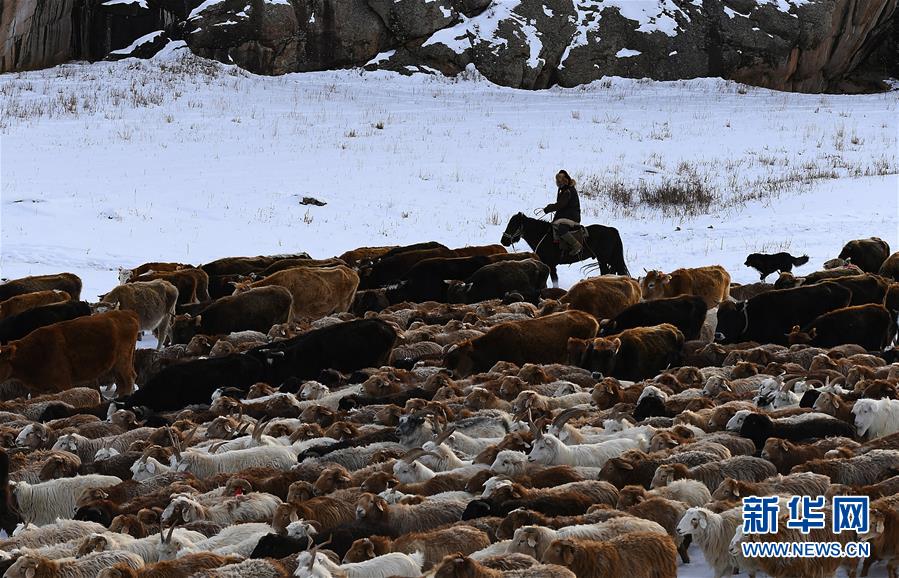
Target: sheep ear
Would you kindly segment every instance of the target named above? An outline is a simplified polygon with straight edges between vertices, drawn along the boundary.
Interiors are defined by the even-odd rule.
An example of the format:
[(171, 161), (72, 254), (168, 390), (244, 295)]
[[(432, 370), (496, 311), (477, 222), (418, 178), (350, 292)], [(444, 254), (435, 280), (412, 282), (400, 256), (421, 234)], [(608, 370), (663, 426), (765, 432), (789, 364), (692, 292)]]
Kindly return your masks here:
[(201, 323), (202, 315), (197, 315), (194, 319), (194, 324), (196, 327), (200, 327)]
[(296, 511), (297, 510), (292, 510), (290, 516), (290, 521), (293, 522), (298, 522), (300, 519)]
[(739, 498), (740, 496), (740, 492), (738, 487), (736, 487), (733, 489), (733, 493), (735, 497)]
[(385, 506), (384, 508), (385, 502), (381, 501), (377, 501), (375, 505), (378, 510), (383, 512), (385, 508)]
[(885, 526), (884, 521), (882, 520), (878, 520), (875, 525), (875, 529), (878, 534), (882, 534), (884, 532)]
[(146, 470), (151, 474), (155, 473), (156, 469), (155, 463), (151, 462), (147, 462), (146, 465)]
[(699, 521), (699, 523), (700, 527), (704, 529), (706, 528), (708, 523), (707, 520), (705, 516), (702, 516)]
[(621, 346), (621, 341), (619, 338), (615, 338), (612, 342), (614, 348), (614, 352), (617, 353), (619, 350)]
[(28, 568), (25, 572), (25, 578), (34, 578), (36, 572), (35, 568)]

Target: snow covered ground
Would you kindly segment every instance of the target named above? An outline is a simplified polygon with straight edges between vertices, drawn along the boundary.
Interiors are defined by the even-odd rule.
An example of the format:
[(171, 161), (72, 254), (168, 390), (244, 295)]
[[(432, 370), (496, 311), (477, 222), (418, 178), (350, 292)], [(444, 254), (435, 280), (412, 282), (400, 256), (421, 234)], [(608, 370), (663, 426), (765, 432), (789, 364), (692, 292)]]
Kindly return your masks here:
[[(755, 273), (741, 265), (748, 252), (784, 250), (811, 255), (813, 266), (837, 254), (845, 240), (876, 235), (897, 244), (897, 93), (862, 96), (784, 94), (713, 79), (665, 83), (610, 78), (580, 88), (532, 92), (496, 87), (472, 74), (463, 79), (349, 71), (265, 77), (194, 59), (181, 60), (176, 51), (156, 60), (64, 65), (50, 70), (0, 76), (2, 212), (2, 277), (68, 270), (83, 276), (88, 299), (116, 284), (116, 268), (154, 259), (198, 263), (222, 256), (307, 251), (319, 258), (357, 246), (438, 240), (450, 245), (496, 243), (510, 215), (519, 210), (529, 213), (554, 199), (553, 174), (564, 167), (584, 183), (584, 222), (611, 224), (621, 231), (630, 271), (722, 263), (737, 281), (754, 281)], [(673, 186), (713, 198), (691, 211), (645, 205), (639, 196)], [(629, 206), (614, 205), (603, 191), (632, 194)], [(561, 270), (563, 286), (582, 277), (579, 266)], [(328, 202), (323, 208), (298, 205), (304, 195)]]
[[(813, 258), (807, 270), (836, 255), (847, 239), (877, 235), (898, 246), (897, 93), (863, 96), (783, 94), (714, 79), (666, 83), (611, 78), (577, 89), (528, 92), (496, 87), (472, 75), (459, 79), (346, 71), (263, 78), (228, 67), (170, 55), (156, 60), (64, 66), (45, 71), (0, 76), (0, 269), (6, 278), (66, 270), (82, 275), (88, 300), (116, 285), (116, 268), (158, 259), (199, 263), (223, 256), (307, 251), (320, 258), (358, 246), (438, 240), (450, 245), (497, 243), (508, 218), (519, 210), (529, 213), (554, 199), (553, 174), (564, 167), (583, 182), (585, 220), (619, 227), (631, 271), (721, 263), (741, 282), (755, 281), (756, 274), (742, 265), (748, 252), (785, 250)], [(682, 190), (706, 198), (689, 211), (639, 202), (641, 192), (649, 196), (664, 190)], [(683, 577), (711, 576), (695, 547), (692, 564), (681, 568)], [(561, 270), (564, 286), (582, 277), (578, 266)], [(304, 195), (327, 201), (323, 208), (298, 205)], [(631, 203), (613, 204), (608, 191), (616, 198), (631, 196)], [(871, 576), (886, 575), (880, 563)]]

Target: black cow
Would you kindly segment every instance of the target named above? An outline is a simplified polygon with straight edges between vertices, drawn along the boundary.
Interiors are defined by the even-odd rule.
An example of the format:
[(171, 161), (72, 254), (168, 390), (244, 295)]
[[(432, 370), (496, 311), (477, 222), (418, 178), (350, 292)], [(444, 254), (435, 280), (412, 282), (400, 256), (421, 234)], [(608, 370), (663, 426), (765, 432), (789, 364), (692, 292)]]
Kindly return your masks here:
[(850, 304), (851, 306), (878, 303), (883, 303), (889, 284), (886, 280), (876, 275), (866, 274), (860, 275), (844, 276), (831, 279), (824, 283), (836, 284), (848, 289), (852, 292), (852, 298)]
[(887, 242), (877, 237), (872, 237), (867, 239), (861, 239), (849, 241), (843, 248), (838, 257), (844, 259), (857, 266), (863, 271), (869, 273), (877, 273), (885, 260), (890, 256), (890, 248)]
[(279, 286), (266, 286), (252, 289), (240, 294), (220, 298), (201, 311), (194, 317), (177, 317), (173, 327), (173, 339), (175, 343), (187, 343), (195, 334), (212, 335), (226, 334), (237, 331), (250, 330), (267, 333), (273, 325), (286, 322), (290, 313), (292, 302), (292, 294), (286, 288)]
[(254, 384), (265, 379), (265, 363), (254, 356), (243, 354), (232, 354), (223, 357), (193, 360), (167, 367), (151, 378), (136, 392), (120, 400), (117, 405), (126, 409), (144, 406), (156, 411), (178, 410), (192, 404), (209, 404), (213, 393), (219, 388), (233, 387), (245, 392)]
[(849, 305), (852, 295), (850, 290), (832, 283), (823, 283), (814, 285), (766, 292), (746, 301), (736, 303), (727, 301), (720, 304), (717, 315), (717, 339), (726, 343), (735, 343), (741, 341), (752, 341), (787, 345), (787, 336), (794, 325), (804, 326), (820, 315)]
[(345, 322), (310, 331), (290, 339), (252, 349), (246, 353), (267, 365), (266, 377), (263, 381), (277, 385), (292, 377), (303, 379), (315, 379), (324, 369), (333, 369), (343, 372), (349, 372), (368, 367), (378, 367), (387, 363), (397, 337), (397, 332), (391, 325), (379, 319), (365, 319)]
[(427, 259), (457, 257), (456, 252), (438, 244), (438, 246), (418, 249), (400, 250), (405, 248), (398, 248), (381, 257), (371, 264), (359, 269), (360, 282), (359, 289), (373, 289), (399, 283), (413, 266)]
[(866, 304), (838, 309), (819, 316), (798, 333), (808, 335), (812, 346), (827, 348), (845, 344), (857, 344), (870, 351), (881, 350), (891, 343), (895, 328), (891, 313), (881, 304)]
[(670, 323), (676, 327), (683, 333), (686, 340), (693, 340), (698, 338), (706, 317), (707, 309), (705, 302), (701, 297), (690, 295), (684, 295), (642, 302), (630, 306), (613, 319), (602, 322), (599, 335), (603, 336), (612, 334), (636, 327), (649, 327), (666, 323)]
[(464, 283), (450, 287), (448, 297), (451, 302), (474, 303), (490, 299), (502, 298), (508, 293), (517, 293), (521, 295), (527, 300), (535, 303), (539, 300), (541, 291), (545, 289), (550, 272), (549, 266), (533, 258), (520, 261), (501, 261), (484, 266), (471, 275)]
[(388, 288), (387, 295), (389, 302), (393, 304), (405, 301), (419, 302), (430, 301), (438, 301), (445, 302), (447, 298), (447, 285), (446, 280), (465, 280), (482, 267), (493, 262), (489, 256), (473, 256), (471, 257), (439, 257), (426, 259), (413, 265), (405, 275), (399, 286), (394, 288)]
[(307, 252), (294, 254), (247, 257), (226, 257), (201, 265), (199, 268), (206, 272), (210, 279), (215, 276), (230, 275), (246, 275), (260, 271), (280, 260), (301, 258), (308, 259), (312, 258)]
[(85, 301), (68, 301), (34, 308), (17, 314), (0, 321), (0, 344), (20, 339), (36, 329), (59, 322), (73, 319), (91, 314), (90, 306)]

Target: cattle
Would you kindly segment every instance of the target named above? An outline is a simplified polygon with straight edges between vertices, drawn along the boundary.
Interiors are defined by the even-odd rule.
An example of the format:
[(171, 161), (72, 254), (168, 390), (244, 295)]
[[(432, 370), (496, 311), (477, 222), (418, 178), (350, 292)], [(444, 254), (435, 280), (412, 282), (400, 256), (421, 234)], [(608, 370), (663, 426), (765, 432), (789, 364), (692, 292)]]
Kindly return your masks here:
[(136, 281), (141, 275), (162, 272), (170, 272), (193, 267), (187, 264), (172, 262), (148, 262), (140, 265), (132, 269), (119, 268), (119, 280), (122, 284)]
[(249, 276), (258, 280), (277, 272), (296, 267), (334, 267), (340, 265), (346, 266), (347, 264), (339, 259), (335, 258), (323, 259), (292, 258), (288, 259), (282, 259), (277, 261), (258, 272), (250, 273)]
[(71, 300), (71, 296), (67, 292), (58, 290), (47, 290), (23, 294), (12, 297), (4, 301), (0, 302), (0, 320), (23, 312), (33, 308)]
[(682, 295), (697, 295), (703, 298), (708, 308), (712, 308), (729, 297), (730, 276), (724, 268), (718, 265), (705, 267), (677, 269), (669, 274), (656, 270), (646, 272), (646, 276), (641, 281), (641, 287), (643, 298), (647, 300), (651, 300)]
[(228, 334), (232, 332), (247, 330), (257, 331), (267, 333), (273, 325), (286, 322), (290, 315), (293, 299), (289, 289), (276, 285), (266, 287), (258, 287), (236, 295), (224, 297), (213, 302), (203, 309), (193, 317), (189, 315), (176, 317), (173, 329), (173, 339), (175, 343), (187, 343), (195, 334), (212, 335)]
[(600, 336), (606, 336), (632, 328), (653, 326), (668, 323), (678, 328), (684, 335), (685, 340), (691, 340), (698, 339), (707, 313), (705, 301), (700, 297), (692, 295), (681, 296), (641, 302), (632, 305), (611, 319), (607, 319), (600, 323)]
[(0, 321), (0, 344), (23, 338), (36, 329), (59, 322), (73, 319), (91, 314), (91, 307), (84, 301), (67, 301), (59, 303), (33, 308)]
[(536, 259), (527, 259), (519, 261), (511, 260), (499, 261), (480, 268), (463, 283), (451, 286), (448, 293), (449, 301), (454, 302), (472, 303), (497, 298), (502, 298), (509, 293), (520, 293), (527, 301), (538, 302), (541, 290), (546, 287), (546, 283), (549, 276), (549, 267)]
[(337, 257), (351, 267), (358, 267), (369, 264), (384, 255), (389, 251), (396, 248), (396, 246), (377, 246), (373, 247), (361, 247), (347, 251)]
[(445, 258), (458, 256), (455, 252), (445, 247), (441, 246), (434, 248), (420, 249), (397, 252), (389, 252), (371, 264), (359, 270), (360, 289), (371, 289), (397, 283), (402, 280), (403, 276), (416, 264), (426, 259), (441, 257)]
[(82, 286), (81, 278), (68, 272), (56, 274), (26, 277), (9, 281), (0, 285), (0, 303), (15, 296), (39, 291), (56, 290), (67, 292), (73, 300), (79, 300)]
[(639, 302), (641, 298), (641, 289), (639, 283), (630, 277), (610, 275), (589, 278), (581, 281), (570, 288), (565, 296), (560, 299), (561, 303), (568, 304), (569, 308), (586, 312), (590, 314), (599, 321), (612, 318), (631, 306)]
[(858, 267), (863, 271), (869, 273), (878, 273), (881, 267), (890, 255), (890, 248), (887, 242), (877, 237), (873, 237), (866, 239), (853, 240), (846, 243), (838, 256), (839, 259), (843, 259)]
[(397, 332), (392, 326), (379, 319), (365, 319), (339, 323), (307, 332), (293, 338), (252, 349), (246, 353), (263, 361), (267, 366), (265, 382), (279, 384), (290, 378), (307, 379), (318, 378), (322, 371), (328, 369), (349, 372), (368, 367), (379, 367), (386, 364), (397, 338)]
[(889, 287), (886, 295), (884, 299), (884, 306), (895, 315), (895, 314), (899, 313), (899, 283), (892, 283)]
[(148, 330), (154, 331), (157, 338), (157, 349), (161, 349), (170, 335), (172, 322), (178, 297), (178, 289), (168, 281), (161, 279), (157, 279), (152, 281), (127, 283), (116, 287), (101, 298), (101, 304), (117, 309), (134, 311), (138, 316), (141, 331)]
[(533, 319), (502, 323), (493, 327), (482, 336), (462, 342), (451, 348), (444, 357), (444, 363), (447, 368), (464, 377), (473, 373), (486, 371), (499, 361), (506, 361), (521, 365), (528, 363), (564, 363), (567, 359), (567, 346), (569, 338), (587, 339), (595, 336), (599, 325), (591, 315), (578, 311), (566, 311)]
[(749, 255), (745, 261), (744, 265), (753, 268), (760, 273), (760, 281), (764, 281), (766, 277), (775, 272), (791, 272), (794, 266), (797, 267), (808, 263), (809, 257), (804, 255), (799, 257), (795, 257), (785, 251), (773, 254), (754, 253)]
[(882, 264), (878, 272), (880, 276), (893, 281), (899, 281), (899, 251), (889, 256)]
[(736, 343), (742, 341), (753, 341), (764, 343), (786, 344), (788, 334), (795, 325), (804, 326), (820, 315), (836, 309), (848, 306), (851, 300), (851, 291), (838, 285), (830, 283), (824, 283), (794, 288), (770, 291), (739, 303), (725, 301), (719, 306), (717, 316), (717, 339), (726, 343)]
[(507, 254), (507, 250), (502, 244), (488, 244), (490, 245), (467, 246), (454, 249), (455, 254), (460, 257), (479, 256), (486, 256), (503, 254)]
[(138, 315), (130, 311), (111, 311), (61, 322), (37, 329), (22, 339), (10, 343), (0, 351), (0, 382), (13, 378), (21, 381), (27, 388), (36, 393), (58, 392), (81, 384), (92, 384), (102, 376), (111, 373), (115, 380), (118, 395), (129, 394), (133, 388), (135, 376), (132, 359), (139, 329)]
[(824, 282), (838, 285), (848, 289), (852, 292), (852, 297), (850, 305), (860, 305), (874, 303), (882, 303), (884, 299), (889, 285), (888, 281), (876, 275), (869, 274), (842, 276)]
[(257, 357), (236, 353), (217, 358), (203, 358), (184, 362), (169, 366), (152, 377), (136, 392), (119, 400), (116, 405), (126, 409), (146, 407), (154, 411), (178, 410), (193, 404), (209, 404), (213, 393), (220, 388), (237, 388), (245, 392), (254, 384), (263, 380), (265, 376), (264, 362)]
[(679, 360), (685, 336), (676, 326), (666, 323), (660, 325), (627, 329), (614, 335), (592, 339), (570, 339), (568, 344), (570, 361), (582, 368), (620, 379), (636, 381), (653, 377)]
[(316, 319), (335, 313), (348, 311), (352, 304), (354, 295), (359, 283), (359, 276), (351, 269), (345, 266), (323, 268), (305, 267), (297, 267), (277, 272), (262, 280), (250, 283), (244, 282), (235, 287), (235, 295), (258, 287), (279, 286), (286, 288), (292, 294), (291, 320)]
[(465, 280), (484, 266), (500, 261), (511, 260), (522, 260), (534, 257), (532, 253), (507, 253), (503, 252), (492, 255), (481, 255), (458, 257), (426, 259), (414, 265), (405, 275), (399, 286), (388, 288), (387, 297), (392, 304), (404, 301), (422, 302), (431, 300), (445, 302), (448, 298), (448, 280)]
[(226, 257), (204, 264), (199, 267), (211, 278), (216, 276), (231, 275), (246, 275), (260, 271), (265, 268), (282, 259), (306, 258), (307, 259), (311, 258), (307, 252), (294, 254), (247, 257)]
[[(827, 348), (845, 344), (857, 344), (868, 350), (882, 350), (890, 343), (895, 332), (894, 322), (888, 310), (881, 304), (865, 304), (838, 309), (821, 315), (800, 330), (798, 326), (794, 327), (790, 334), (791, 342), (806, 342), (813, 346)], [(807, 335), (807, 339), (796, 339), (803, 334)]]
[(209, 277), (204, 271), (194, 268), (185, 268), (176, 271), (147, 273), (137, 278), (138, 282), (143, 282), (161, 279), (170, 282), (178, 289), (178, 304), (189, 304), (210, 299), (209, 288)]

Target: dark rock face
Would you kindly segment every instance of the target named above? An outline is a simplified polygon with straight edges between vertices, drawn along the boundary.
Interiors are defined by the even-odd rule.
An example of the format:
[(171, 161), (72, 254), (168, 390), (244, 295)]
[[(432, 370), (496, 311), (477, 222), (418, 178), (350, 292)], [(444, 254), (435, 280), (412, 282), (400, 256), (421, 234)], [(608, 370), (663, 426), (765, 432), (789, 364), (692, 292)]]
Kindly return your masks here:
[(649, 3), (624, 0), (111, 0), (5, 0), (2, 10), (0, 71), (46, 67), (73, 58), (123, 57), (123, 48), (151, 32), (162, 31), (132, 55), (145, 56), (164, 46), (168, 39), (183, 38), (194, 53), (266, 75), (357, 66), (403, 72), (437, 72), (454, 75), (473, 65), (484, 77), (498, 84), (523, 88), (544, 88), (555, 85), (573, 86), (611, 75), (669, 80), (707, 76), (718, 76), (776, 89), (812, 92), (872, 89), (878, 78), (895, 70), (896, 25), (899, 0), (658, 0)]

